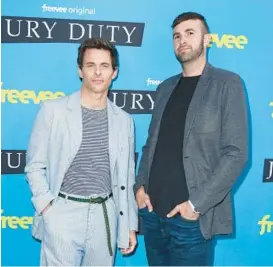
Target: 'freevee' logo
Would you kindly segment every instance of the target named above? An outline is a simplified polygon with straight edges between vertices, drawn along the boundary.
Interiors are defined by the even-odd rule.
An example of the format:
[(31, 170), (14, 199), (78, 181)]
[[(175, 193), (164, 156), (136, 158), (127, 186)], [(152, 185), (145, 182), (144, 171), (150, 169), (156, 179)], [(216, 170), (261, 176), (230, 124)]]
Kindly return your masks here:
[(240, 49), (244, 49), (246, 44), (248, 44), (248, 40), (246, 36), (245, 35), (241, 35), (237, 36), (229, 34), (225, 34), (221, 36), (220, 36), (217, 34), (210, 34), (211, 38), (211, 42), (209, 46), (210, 47), (212, 47), (214, 43), (215, 44), (217, 48), (223, 48), (223, 47), (231, 49), (234, 48)]
[(105, 38), (116, 45), (125, 46), (141, 46), (145, 23), (123, 22), (104, 21), (84, 20), (77, 20), (57, 19), (45, 18), (23, 17), (18, 17), (2, 16), (2, 28), (1, 26), (2, 34), (2, 42), (5, 43), (80, 43), (85, 39), (95, 37)]
[(59, 91), (55, 92), (49, 91), (39, 91), (37, 94), (35, 91), (31, 90), (24, 90), (20, 91), (16, 89), (1, 89), (1, 102), (4, 103), (9, 102), (7, 103), (16, 104), (20, 103), (25, 104), (29, 104), (33, 103), (36, 104), (40, 104), (41, 101), (43, 101), (51, 99), (55, 99), (62, 96), (65, 96), (65, 93)]
[(273, 159), (265, 159), (264, 163), (263, 178), (263, 182), (273, 182)]
[(21, 217), (15, 216), (10, 216), (2, 215), (4, 212), (4, 210), (1, 210), (1, 228), (4, 229), (8, 228), (12, 229), (16, 229), (20, 228), (25, 229), (25, 230), (30, 228), (30, 227), (33, 222), (33, 217), (25, 216)]
[(268, 213), (266, 216), (265, 214), (259, 222), (258, 220), (258, 225), (260, 225), (260, 235), (264, 235), (266, 233), (271, 233), (272, 231), (273, 225), (273, 221), (271, 220), (270, 222), (269, 218), (270, 220), (270, 216)]

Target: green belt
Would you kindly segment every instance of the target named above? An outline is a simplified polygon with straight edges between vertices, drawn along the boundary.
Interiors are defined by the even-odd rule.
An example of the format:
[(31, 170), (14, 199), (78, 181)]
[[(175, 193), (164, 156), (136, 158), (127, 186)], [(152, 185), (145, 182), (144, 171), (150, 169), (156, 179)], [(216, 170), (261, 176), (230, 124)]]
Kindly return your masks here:
[(107, 236), (107, 242), (110, 256), (113, 256), (113, 253), (111, 245), (111, 236), (110, 227), (107, 209), (105, 201), (113, 196), (113, 194), (111, 193), (107, 196), (103, 198), (104, 197), (86, 198), (79, 198), (63, 194), (64, 193), (59, 193), (58, 196), (69, 200), (80, 202), (96, 204), (102, 204), (104, 219), (105, 219), (105, 223)]

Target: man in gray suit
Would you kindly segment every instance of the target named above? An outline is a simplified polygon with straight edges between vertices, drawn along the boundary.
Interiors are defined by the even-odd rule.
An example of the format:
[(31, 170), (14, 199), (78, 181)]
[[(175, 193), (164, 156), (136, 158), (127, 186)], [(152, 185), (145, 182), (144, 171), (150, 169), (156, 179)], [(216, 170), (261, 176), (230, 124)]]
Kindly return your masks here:
[(134, 188), (141, 218), (148, 261), (149, 265), (189, 265), (210, 265), (211, 240), (214, 235), (231, 233), (233, 223), (231, 198), (230, 194), (232, 186), (241, 173), (248, 159), (248, 127), (246, 101), (242, 81), (237, 74), (214, 67), (206, 62), (207, 50), (210, 40), (209, 30), (205, 19), (202, 15), (192, 12), (180, 14), (173, 22), (173, 41), (175, 53), (182, 67), (183, 72), (164, 81), (158, 87), (148, 138), (144, 147), (136, 181)]
[(107, 98), (109, 88), (112, 81), (117, 76), (118, 68), (118, 53), (115, 47), (108, 41), (101, 39), (88, 39), (82, 43), (78, 50), (78, 61), (79, 75), (82, 81), (81, 90), (69, 96), (44, 102), (39, 111), (31, 135), (27, 156), (26, 175), (33, 195), (32, 200), (36, 211), (32, 230), (34, 237), (41, 240), (41, 265), (54, 266), (84, 266), (113, 265), (116, 245), (121, 249), (121, 253), (126, 254), (133, 252), (137, 243), (135, 233), (138, 229), (137, 205), (133, 190), (135, 179), (134, 146), (134, 127), (132, 118)]

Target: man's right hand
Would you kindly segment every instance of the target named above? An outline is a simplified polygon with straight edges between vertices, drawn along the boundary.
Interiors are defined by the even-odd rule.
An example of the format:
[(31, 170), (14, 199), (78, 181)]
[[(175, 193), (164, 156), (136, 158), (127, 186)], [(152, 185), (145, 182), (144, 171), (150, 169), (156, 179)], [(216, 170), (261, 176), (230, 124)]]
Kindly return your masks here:
[(53, 202), (51, 202), (41, 211), (41, 215), (43, 215), (50, 207), (51, 209), (52, 203)]
[(153, 211), (153, 208), (151, 204), (150, 199), (148, 195), (149, 194), (146, 194), (143, 186), (141, 186), (137, 191), (136, 195), (136, 199), (139, 209), (147, 207), (149, 211), (149, 212)]

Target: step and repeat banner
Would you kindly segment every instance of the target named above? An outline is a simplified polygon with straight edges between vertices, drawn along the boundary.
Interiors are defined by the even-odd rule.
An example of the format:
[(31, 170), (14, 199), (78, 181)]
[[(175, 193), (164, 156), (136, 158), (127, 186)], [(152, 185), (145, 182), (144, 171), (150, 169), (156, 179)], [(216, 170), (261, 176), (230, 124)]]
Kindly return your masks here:
[[(206, 18), (211, 29), (212, 37), (209, 60), (213, 65), (236, 72), (241, 75), (245, 83), (249, 104), (250, 121), (251, 125), (250, 160), (247, 168), (234, 188), (235, 226), (235, 234), (231, 237), (216, 238), (215, 258), (214, 265), (273, 265), (272, 249), (273, 245), (273, 88), (272, 84), (273, 64), (273, 15), (273, 2), (269, 0), (254, 1), (242, 0), (205, 1), (201, 0), (174, 0), (170, 1), (156, 0), (145, 1), (107, 0), (27, 0), (23, 1), (3, 0), (1, 22), (2, 56), (1, 100), (2, 104), (2, 151), (1, 155), (2, 185), (1, 223), (2, 235), (2, 265), (11, 266), (39, 265), (39, 256), (40, 244), (31, 237), (32, 218), (34, 211), (30, 200), (31, 194), (24, 175), (25, 155), (31, 129), (40, 104), (43, 100), (58, 98), (79, 90), (81, 85), (78, 77), (76, 60), (78, 46), (85, 38), (102, 36), (117, 45), (120, 55), (120, 70), (118, 79), (114, 82), (110, 97), (115, 103), (133, 116), (136, 127), (136, 151), (138, 162), (141, 155), (141, 149), (147, 137), (147, 132), (154, 104), (155, 90), (162, 80), (181, 71), (173, 52), (171, 23), (178, 14), (187, 11), (201, 12)], [(142, 235), (138, 235), (139, 245), (134, 255), (124, 258), (117, 252), (116, 265), (147, 265)]]

